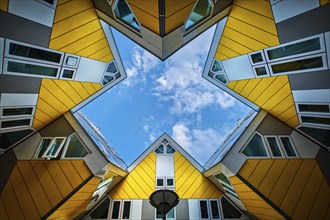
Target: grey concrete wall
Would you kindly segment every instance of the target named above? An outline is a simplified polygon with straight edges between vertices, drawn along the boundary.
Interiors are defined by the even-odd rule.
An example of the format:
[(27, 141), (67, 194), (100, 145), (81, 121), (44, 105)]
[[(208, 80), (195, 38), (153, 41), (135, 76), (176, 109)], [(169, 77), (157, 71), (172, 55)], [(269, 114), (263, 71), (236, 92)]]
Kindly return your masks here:
[(64, 117), (65, 116), (61, 116), (61, 117), (54, 121), (44, 128), (39, 131), (40, 135), (43, 137), (67, 137), (73, 133), (74, 133), (74, 130), (69, 123)]
[(41, 81), (41, 78), (29, 77), (20, 76), (4, 75), (0, 75), (0, 93), (20, 93), (37, 94), (39, 93)]
[(155, 208), (152, 206), (151, 205), (148, 200), (142, 200), (142, 218), (140, 219), (149, 220), (154, 220), (155, 218)]
[(176, 220), (185, 220), (189, 219), (189, 215), (188, 200), (180, 200), (178, 205), (176, 207)]
[(316, 71), (304, 73), (294, 74), (288, 74), (289, 79), (291, 88), (293, 90), (302, 90), (323, 89), (329, 89), (330, 87), (330, 71), (328, 70), (324, 70), (320, 71)]
[(293, 129), (283, 123), (277, 119), (272, 116), (268, 114), (263, 120), (257, 128), (256, 130), (262, 134), (263, 135), (289, 135), (291, 134)]

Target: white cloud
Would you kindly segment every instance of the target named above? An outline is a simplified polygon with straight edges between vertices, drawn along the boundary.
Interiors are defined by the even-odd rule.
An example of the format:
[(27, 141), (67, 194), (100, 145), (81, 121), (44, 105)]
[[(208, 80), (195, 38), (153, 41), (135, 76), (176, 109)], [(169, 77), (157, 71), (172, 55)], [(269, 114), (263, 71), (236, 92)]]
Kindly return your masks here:
[(224, 138), (225, 137), (212, 128), (202, 129), (189, 128), (188, 125), (182, 122), (177, 122), (172, 128), (172, 136), (174, 140), (190, 154), (200, 163), (204, 165), (207, 160), (213, 154)]

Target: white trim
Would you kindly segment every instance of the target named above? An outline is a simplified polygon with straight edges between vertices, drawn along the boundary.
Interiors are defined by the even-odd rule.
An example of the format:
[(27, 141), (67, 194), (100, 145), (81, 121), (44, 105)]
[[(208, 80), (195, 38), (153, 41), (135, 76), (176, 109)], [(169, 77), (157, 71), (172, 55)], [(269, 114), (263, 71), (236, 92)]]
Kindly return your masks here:
[[(37, 106), (32, 105), (29, 105), (25, 106), (0, 106), (0, 119), (12, 118), (25, 117), (34, 116), (35, 111), (36, 107)], [(4, 116), (3, 114), (3, 110), (6, 109), (15, 109), (18, 108), (32, 108), (32, 110), (31, 114), (22, 114), (16, 115)]]
[(108, 219), (114, 219), (112, 218), (113, 208), (114, 202), (120, 202), (118, 217), (119, 218), (115, 220), (121, 220), (122, 218), (124, 206), (124, 202), (130, 202), (129, 218), (127, 219), (131, 219), (132, 213), (132, 207), (133, 203), (132, 200), (122, 199), (123, 200), (119, 199), (115, 199), (110, 202), (110, 211), (111, 212), (107, 213), (111, 215), (108, 215)]
[[(42, 78), (49, 78), (56, 79), (58, 78), (61, 67), (60, 66), (56, 66), (48, 65), (41, 63), (37, 63), (23, 60), (19, 60), (8, 58), (4, 58), (3, 72), (4, 74), (13, 75), (24, 76)], [(55, 76), (51, 76), (34, 74), (25, 73), (15, 72), (11, 72), (7, 70), (9, 61), (11, 62), (27, 64), (31, 64), (31, 65), (47, 67), (57, 69), (56, 75)]]
[[(85, 145), (79, 136), (75, 131), (74, 133), (67, 137), (67, 139), (66, 139), (62, 154), (61, 155), (61, 159), (66, 159), (70, 160), (81, 159), (85, 157), (92, 152), (85, 146)], [(83, 157), (65, 157), (66, 152), (68, 148), (72, 136), (76, 136), (78, 140), (86, 151), (87, 151), (87, 154)]]
[(330, 125), (324, 124), (313, 123), (307, 122), (303, 122), (302, 117), (306, 117), (323, 118), (330, 118), (330, 114), (325, 114), (327, 115), (321, 114), (314, 114), (316, 113), (309, 114), (301, 113), (299, 114), (298, 115), (299, 121), (301, 125), (310, 125), (314, 127), (318, 127), (323, 128), (323, 127), (328, 128), (330, 128)]
[[(76, 73), (77, 72), (76, 69), (64, 67), (62, 67), (60, 73), (59, 79), (68, 80), (74, 80)], [(68, 70), (73, 71), (73, 73), (72, 78), (69, 78), (63, 77), (64, 70)]]
[[(251, 64), (251, 66), (258, 65), (260, 65), (266, 63), (266, 60), (265, 55), (263, 50), (258, 50), (260, 51), (256, 51), (248, 54), (249, 59)], [(254, 63), (252, 59), (252, 55), (260, 53), (262, 57), (263, 60), (258, 62)]]
[[(65, 137), (54, 137), (50, 143), (42, 156), (42, 158), (56, 158), (61, 150), (66, 141), (67, 138)], [(55, 153), (54, 153), (51, 155), (49, 155), (47, 154), (50, 149), (57, 139), (63, 139)]]
[[(166, 215), (166, 219), (169, 220), (175, 220), (176, 218), (176, 207), (171, 208), (173, 209), (174, 213), (174, 218), (171, 218), (167, 217), (168, 213)], [(157, 209), (155, 209), (155, 218), (153, 219), (158, 220), (162, 220), (162, 218), (157, 218)]]
[[(280, 143), (280, 139), (279, 141), (278, 136), (274, 135), (264, 135), (264, 137), (266, 141), (265, 141), (267, 146), (269, 149), (270, 154), (272, 158), (285, 158), (285, 155), (284, 150), (281, 145)], [(269, 143), (268, 138), (275, 138), (276, 143), (280, 151), (281, 155), (282, 156), (274, 156)]]
[[(218, 73), (226, 72), (224, 70), (224, 68), (221, 61), (215, 58), (214, 58), (210, 68), (210, 71), (215, 74)], [(218, 71), (213, 71), (212, 68), (214, 65), (214, 63), (217, 61), (219, 63), (222, 70)]]
[[(287, 60), (299, 57), (303, 57), (318, 53), (325, 52), (324, 34), (322, 32), (321, 34), (315, 35), (305, 38), (289, 42), (284, 44), (280, 44), (280, 45), (265, 49), (264, 49), (266, 60), (269, 63), (271, 63), (283, 60)], [(272, 59), (270, 59), (267, 52), (275, 49), (292, 45), (297, 43), (306, 41), (314, 38), (318, 38), (320, 43), (320, 49), (318, 50), (311, 51), (309, 52), (301, 53), (289, 56), (285, 56), (280, 58)]]
[[(252, 65), (253, 72), (256, 78), (269, 77), (270, 75), (270, 73), (269, 68), (267, 64), (261, 64), (263, 65), (253, 66)], [(266, 71), (266, 74), (264, 75), (258, 75), (256, 69), (257, 68), (261, 68), (259, 67), (264, 67)]]
[[(210, 219), (210, 217), (211, 217), (209, 208), (208, 199), (198, 199), (199, 216), (199, 217), (201, 220), (204, 219)], [(204, 201), (206, 202), (206, 206), (208, 215), (208, 218), (202, 218), (201, 205), (201, 203), (199, 202)]]
[[(25, 43), (8, 39), (6, 39), (5, 48), (5, 52), (4, 56), (10, 58), (29, 61), (34, 62), (48, 64), (52, 65), (61, 66), (63, 62), (64, 57), (64, 53), (59, 51), (53, 50), (46, 48), (38, 46)], [(41, 50), (58, 54), (61, 56), (59, 62), (55, 62), (37, 59), (20, 56), (14, 55), (9, 54), (10, 43), (12, 43), (24, 46)]]
[(2, 68), (4, 55), (4, 51), (5, 39), (0, 37), (0, 74), (4, 73), (3, 72)]
[[(300, 156), (290, 136), (288, 135), (278, 135), (279, 141), (280, 144), (283, 149), (284, 153), (287, 159), (288, 158), (300, 158)], [(297, 156), (288, 156), (282, 141), (281, 138), (283, 137), (288, 138), (294, 151), (296, 155)]]
[[(33, 121), (33, 117), (19, 117), (15, 118), (11, 118), (1, 119), (0, 122), (0, 130), (9, 130), (19, 128), (21, 129), (19, 130), (23, 130), (20, 128), (31, 128)], [(19, 120), (30, 120), (28, 125), (22, 125), (10, 127), (4, 128), (2, 126), (2, 122), (11, 121), (17, 121)]]
[[(220, 204), (219, 199), (209, 199), (209, 205), (210, 217), (208, 218), (213, 219), (218, 219), (220, 220), (221, 218)], [(217, 203), (217, 207), (219, 215), (219, 218), (213, 218), (212, 212), (212, 208), (211, 203), (212, 201), (216, 201)]]
[(330, 111), (329, 112), (325, 112), (309, 111), (300, 111), (299, 106), (300, 105), (321, 105), (328, 106), (330, 110), (330, 103), (324, 102), (314, 102), (316, 103), (308, 102), (295, 102), (295, 106), (298, 114), (302, 114), (307, 115), (311, 114), (312, 115), (330, 115)]
[[(35, 159), (44, 159), (42, 156), (41, 154), (41, 157), (38, 157), (38, 155), (40, 151), (41, 145), (43, 141), (43, 140), (48, 139), (50, 139), (50, 144), (52, 141), (53, 137), (41, 137), (40, 141), (39, 142), (38, 146), (35, 150), (33, 158), (33, 159), (37, 160)], [(47, 149), (49, 145), (45, 148)]]

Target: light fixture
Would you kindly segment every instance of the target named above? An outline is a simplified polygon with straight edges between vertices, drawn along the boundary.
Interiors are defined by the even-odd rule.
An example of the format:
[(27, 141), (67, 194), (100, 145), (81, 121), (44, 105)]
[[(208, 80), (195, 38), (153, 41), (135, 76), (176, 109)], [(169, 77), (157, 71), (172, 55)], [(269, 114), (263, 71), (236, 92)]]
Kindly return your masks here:
[(162, 214), (162, 218), (165, 219), (166, 219), (166, 214), (179, 203), (179, 197), (174, 191), (165, 189), (161, 189), (163, 190), (158, 190), (154, 192), (150, 195), (149, 200), (150, 204), (154, 207)]

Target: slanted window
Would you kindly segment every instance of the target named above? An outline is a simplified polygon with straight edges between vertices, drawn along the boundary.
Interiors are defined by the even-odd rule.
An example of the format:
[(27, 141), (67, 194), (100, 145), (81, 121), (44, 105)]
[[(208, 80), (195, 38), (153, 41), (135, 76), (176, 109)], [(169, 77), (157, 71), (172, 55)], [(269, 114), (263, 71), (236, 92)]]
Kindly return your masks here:
[(270, 149), (270, 151), (273, 157), (283, 157), (279, 144), (276, 137), (266, 137), (267, 142)]
[(47, 158), (56, 158), (58, 155), (60, 151), (63, 146), (66, 139), (65, 137), (55, 137), (49, 145), (42, 157)]
[(115, 4), (114, 11), (116, 18), (133, 28), (138, 31), (140, 30), (140, 25), (137, 20), (134, 14), (127, 3), (126, 0), (117, 0)]
[(280, 139), (287, 156), (288, 157), (297, 157), (297, 154), (291, 141), (289, 137), (285, 137), (281, 136)]
[(229, 180), (223, 173), (220, 173), (214, 176), (220, 181), (229, 185), (230, 186), (232, 186), (231, 182)]
[(174, 148), (173, 148), (169, 145), (167, 145), (166, 148), (166, 153), (169, 154), (173, 154), (175, 152)]
[(131, 201), (125, 201), (119, 200), (121, 201), (116, 200), (118, 201), (113, 201), (111, 216), (111, 219), (128, 219), (130, 218), (131, 208)]
[(110, 199), (107, 197), (89, 214), (89, 215), (91, 219), (107, 219), (108, 217), (109, 207), (110, 203)]
[(299, 117), (301, 117), (302, 124), (303, 123), (315, 124), (320, 125), (330, 125), (330, 117), (328, 116), (322, 117), (310, 116), (304, 115)]
[(215, 59), (213, 62), (212, 69), (210, 69), (214, 72), (219, 72), (223, 71), (223, 68), (220, 62), (221, 61), (219, 61)]
[(120, 203), (122, 202), (118, 201), (114, 201), (113, 203), (112, 210), (111, 219), (119, 219)]
[(209, 217), (208, 209), (208, 205), (206, 200), (201, 200), (199, 201), (200, 211), (200, 215), (201, 219), (208, 219)]
[(164, 146), (162, 145), (160, 145), (155, 151), (156, 154), (164, 154)]
[(26, 118), (28, 119), (23, 118), (25, 119), (5, 120), (0, 121), (1, 123), (1, 128), (11, 128), (18, 127), (31, 126), (31, 118)]
[(298, 108), (299, 112), (307, 112), (324, 113), (330, 113), (329, 105), (327, 104), (328, 105), (320, 104), (298, 104)]
[(329, 148), (330, 148), (330, 132), (329, 128), (324, 128), (324, 129), (312, 127), (304, 126), (300, 126), (298, 129), (310, 136), (318, 142)]
[(106, 85), (115, 79), (119, 78), (120, 77), (120, 73), (119, 73), (115, 63), (114, 61), (113, 61), (109, 63), (103, 77), (102, 81), (102, 85), (104, 86)]
[(253, 137), (248, 143), (242, 152), (245, 156), (250, 157), (266, 157), (268, 156), (264, 142), (262, 136), (257, 133), (255, 133)]
[(323, 67), (324, 67), (323, 58), (321, 55), (313, 57), (307, 58), (300, 59), (302, 58), (292, 60), (290, 61), (271, 65), (272, 73), (275, 74), (285, 73), (290, 72), (294, 72), (298, 71), (305, 72), (312, 69), (319, 69)]
[(242, 213), (232, 204), (224, 197), (221, 198), (221, 202), (223, 218), (228, 219), (239, 219), (242, 215)]
[(193, 10), (190, 14), (185, 24), (185, 29), (188, 30), (190, 29), (199, 23), (203, 20), (211, 15), (212, 6), (209, 0), (199, 0), (195, 6)]
[(88, 152), (76, 134), (73, 134), (68, 138), (64, 152), (64, 158), (82, 158), (88, 154)]
[(220, 215), (219, 211), (218, 200), (210, 200), (211, 214), (212, 219), (220, 219)]
[(215, 176), (218, 180), (225, 191), (227, 193), (228, 193), (237, 199), (240, 200), (239, 196), (237, 194), (230, 181), (223, 173), (218, 173), (220, 174), (216, 174)]
[(25, 107), (21, 108), (15, 107), (7, 107), (2, 109), (2, 116), (5, 117), (23, 116), (32, 116), (34, 111), (34, 107)]
[(122, 219), (128, 219), (130, 218), (131, 202), (132, 201), (124, 201), (123, 208), (123, 213), (122, 211), (123, 215), (122, 213)]
[(221, 83), (225, 85), (228, 83), (228, 80), (223, 68), (221, 62), (216, 59), (214, 59), (213, 62), (212, 67), (208, 75), (209, 76), (212, 78), (214, 78)]
[(35, 158), (42, 158), (43, 155), (50, 144), (52, 140), (52, 138), (42, 138), (37, 151), (35, 155)]

